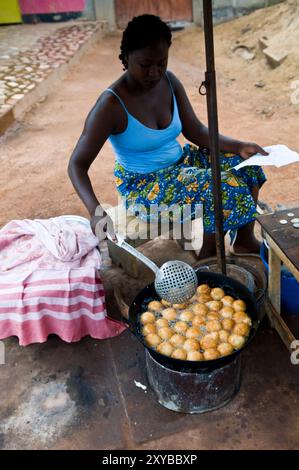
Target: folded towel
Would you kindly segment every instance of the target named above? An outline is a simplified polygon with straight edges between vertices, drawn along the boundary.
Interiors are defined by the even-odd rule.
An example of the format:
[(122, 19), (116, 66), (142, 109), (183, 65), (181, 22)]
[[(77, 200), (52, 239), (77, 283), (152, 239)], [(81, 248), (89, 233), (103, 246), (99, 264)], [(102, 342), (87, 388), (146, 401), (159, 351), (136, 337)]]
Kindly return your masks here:
[(89, 226), (73, 220), (65, 220), (61, 217), (48, 219), (24, 220), (13, 220), (0, 230), (0, 340), (10, 336), (18, 336), (20, 345), (25, 345), (35, 342), (44, 342), (49, 334), (53, 333), (58, 335), (67, 342), (77, 341), (86, 335), (101, 339), (115, 336), (121, 333), (125, 328), (123, 324), (107, 317), (105, 305), (105, 294), (99, 270), (101, 263), (100, 254), (96, 248), (98, 241)]

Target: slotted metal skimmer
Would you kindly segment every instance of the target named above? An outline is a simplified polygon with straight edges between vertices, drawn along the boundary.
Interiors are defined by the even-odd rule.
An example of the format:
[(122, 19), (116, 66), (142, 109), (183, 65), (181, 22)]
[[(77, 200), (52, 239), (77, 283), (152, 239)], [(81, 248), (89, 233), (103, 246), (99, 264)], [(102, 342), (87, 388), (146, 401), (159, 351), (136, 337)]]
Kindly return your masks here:
[(197, 277), (195, 271), (191, 266), (184, 262), (176, 260), (164, 263), (161, 268), (160, 268), (147, 257), (127, 243), (117, 235), (118, 242), (113, 242), (134, 256), (150, 268), (155, 274), (155, 288), (158, 295), (163, 299), (171, 303), (183, 303), (192, 297), (196, 290), (198, 283)]

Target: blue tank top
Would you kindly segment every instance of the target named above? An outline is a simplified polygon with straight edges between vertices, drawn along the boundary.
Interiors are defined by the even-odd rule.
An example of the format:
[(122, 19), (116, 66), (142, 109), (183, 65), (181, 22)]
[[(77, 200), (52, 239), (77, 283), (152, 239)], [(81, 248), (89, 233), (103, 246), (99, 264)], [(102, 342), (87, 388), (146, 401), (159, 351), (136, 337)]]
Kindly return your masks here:
[(116, 156), (116, 161), (123, 166), (126, 170), (139, 173), (147, 173), (156, 171), (165, 168), (174, 164), (181, 158), (182, 152), (182, 147), (176, 139), (182, 130), (182, 126), (179, 114), (176, 100), (170, 80), (166, 72), (171, 88), (173, 99), (173, 115), (172, 120), (168, 127), (160, 130), (153, 129), (146, 126), (129, 113), (124, 103), (121, 99), (112, 89), (108, 88), (105, 90), (114, 94), (122, 105), (127, 115), (127, 126), (124, 132), (117, 134), (111, 134), (109, 138)]

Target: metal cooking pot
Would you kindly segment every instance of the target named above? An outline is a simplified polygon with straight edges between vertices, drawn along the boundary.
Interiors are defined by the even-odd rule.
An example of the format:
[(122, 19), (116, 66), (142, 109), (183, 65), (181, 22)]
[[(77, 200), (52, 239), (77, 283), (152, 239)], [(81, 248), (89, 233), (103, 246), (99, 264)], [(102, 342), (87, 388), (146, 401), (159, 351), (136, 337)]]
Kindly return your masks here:
[(130, 330), (149, 352), (156, 361), (168, 368), (182, 372), (194, 372), (207, 370), (213, 370), (224, 366), (232, 361), (252, 340), (256, 333), (263, 316), (259, 310), (258, 304), (253, 294), (247, 288), (237, 281), (221, 274), (196, 270), (199, 285), (205, 283), (212, 287), (221, 287), (225, 291), (226, 295), (230, 295), (237, 299), (243, 300), (247, 306), (247, 313), (253, 322), (247, 340), (242, 348), (233, 352), (232, 354), (214, 360), (194, 361), (181, 360), (168, 357), (159, 353), (147, 345), (141, 331), (141, 325), (139, 319), (142, 312), (146, 311), (148, 303), (152, 300), (160, 300), (154, 288), (154, 282), (148, 285), (138, 294), (129, 308), (128, 314), (127, 325)]

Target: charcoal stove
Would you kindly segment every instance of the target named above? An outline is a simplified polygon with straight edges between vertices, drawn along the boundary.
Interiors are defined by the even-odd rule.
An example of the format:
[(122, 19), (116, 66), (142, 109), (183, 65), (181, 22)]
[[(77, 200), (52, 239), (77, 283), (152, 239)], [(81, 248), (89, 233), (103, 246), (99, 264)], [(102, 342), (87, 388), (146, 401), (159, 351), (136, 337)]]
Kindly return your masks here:
[(158, 362), (152, 355), (149, 350), (146, 350), (146, 364), (148, 381), (157, 398), (159, 403), (164, 407), (173, 411), (191, 414), (197, 414), (215, 410), (229, 403), (239, 390), (241, 379), (241, 355), (237, 356), (230, 362), (224, 366), (212, 369), (185, 372), (181, 370), (174, 370)]

